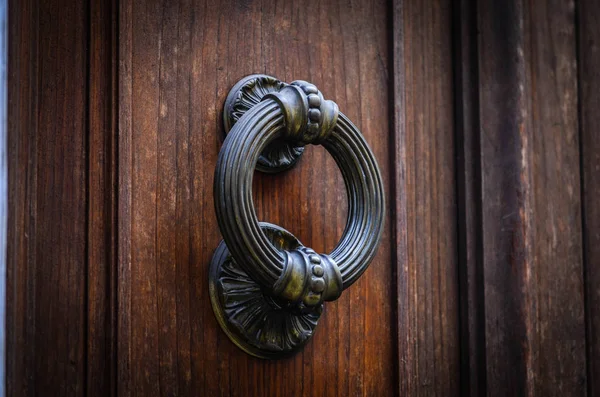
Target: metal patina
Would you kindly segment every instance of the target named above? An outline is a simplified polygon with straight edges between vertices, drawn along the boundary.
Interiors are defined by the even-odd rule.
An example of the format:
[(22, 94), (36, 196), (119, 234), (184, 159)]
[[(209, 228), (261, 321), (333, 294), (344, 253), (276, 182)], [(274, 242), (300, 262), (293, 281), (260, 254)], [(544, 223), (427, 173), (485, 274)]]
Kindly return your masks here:
[[(312, 336), (323, 309), (323, 302), (335, 300), (362, 275), (375, 255), (382, 233), (385, 208), (382, 179), (374, 156), (361, 133), (339, 110), (334, 101), (326, 100), (316, 86), (303, 80), (287, 84), (266, 75), (251, 75), (241, 80), (232, 88), (225, 103), (224, 122), (228, 134), (219, 155), (215, 173), (214, 190), (216, 215), (223, 238), (213, 257), (210, 272), (210, 295), (215, 313), (222, 328), (234, 343), (248, 353), (263, 358), (281, 358), (297, 352)], [(344, 178), (348, 196), (348, 221), (341, 240), (331, 254), (319, 254), (302, 244), (290, 233), (279, 226), (258, 222), (252, 199), (252, 176), (255, 168), (264, 172), (274, 173), (289, 169), (297, 162), (307, 144), (323, 145), (334, 158)]]

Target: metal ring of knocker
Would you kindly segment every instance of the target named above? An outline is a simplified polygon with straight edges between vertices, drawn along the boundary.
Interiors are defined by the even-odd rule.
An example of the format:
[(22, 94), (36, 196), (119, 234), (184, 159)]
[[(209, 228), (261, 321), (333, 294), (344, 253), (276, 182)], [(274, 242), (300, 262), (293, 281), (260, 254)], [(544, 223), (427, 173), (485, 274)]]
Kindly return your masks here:
[[(311, 337), (322, 311), (323, 302), (335, 300), (362, 275), (373, 258), (382, 234), (385, 206), (382, 178), (373, 154), (359, 130), (339, 110), (335, 103), (324, 99), (315, 86), (304, 81), (296, 81), (288, 85), (270, 76), (252, 75), (241, 80), (230, 92), (225, 105), (224, 120), (228, 134), (220, 152), (215, 174), (214, 195), (217, 220), (224, 239), (214, 253), (209, 276), (211, 302), (220, 325), (233, 342), (246, 352), (261, 358), (277, 358), (287, 356), (299, 350)], [(330, 254), (319, 254), (302, 244), (291, 233), (275, 225), (258, 222), (252, 199), (252, 180), (255, 167), (265, 172), (276, 172), (293, 166), (303, 151), (303, 145), (322, 144), (335, 160), (343, 175), (348, 195), (348, 220), (340, 242)]]

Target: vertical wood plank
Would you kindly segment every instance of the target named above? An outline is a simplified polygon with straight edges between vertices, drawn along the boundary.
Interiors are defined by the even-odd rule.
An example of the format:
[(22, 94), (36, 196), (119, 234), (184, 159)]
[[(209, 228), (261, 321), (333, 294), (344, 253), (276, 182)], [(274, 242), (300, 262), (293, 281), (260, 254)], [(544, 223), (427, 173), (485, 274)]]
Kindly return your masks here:
[(532, 317), (532, 359), (534, 378), (530, 386), (536, 396), (580, 396), (586, 394), (585, 352), (584, 297), (582, 252), (579, 138), (577, 108), (577, 77), (575, 11), (575, 1), (544, 1), (530, 2), (526, 15), (531, 21), (531, 52), (532, 78), (531, 82), (532, 114), (532, 187), (535, 193), (533, 203), (535, 245), (532, 250), (534, 263), (530, 276), (536, 274), (536, 288), (528, 288), (538, 296), (531, 300), (537, 317)]
[(482, 233), (487, 391), (488, 395), (586, 395), (585, 348), (581, 234), (579, 154), (574, 23), (574, 2), (532, 1), (490, 2), (478, 3), (479, 47), (479, 116), (481, 151)]
[(451, 3), (447, 1), (405, 1), (394, 3), (394, 89), (394, 153), (395, 175), (394, 220), (398, 286), (399, 394), (414, 396), (459, 396), (458, 267), (457, 259), (455, 183), (451, 35)]
[(597, 113), (600, 108), (600, 3), (592, 0), (582, 0), (578, 3), (578, 54), (579, 76), (580, 123), (583, 220), (583, 242), (585, 266), (587, 311), (586, 315), (587, 333), (588, 396), (594, 396), (600, 394), (600, 118)]
[[(122, 395), (306, 395), (385, 395), (395, 388), (392, 289), (391, 237), (388, 224), (379, 253), (366, 275), (338, 301), (328, 305), (312, 342), (298, 355), (288, 360), (273, 362), (254, 359), (234, 347), (215, 322), (208, 295), (207, 269), (220, 237), (214, 213), (212, 192), (214, 168), (223, 137), (221, 111), (227, 92), (240, 77), (257, 72), (269, 73), (287, 81), (304, 79), (312, 81), (360, 127), (375, 152), (387, 184), (390, 176), (389, 144), (387, 4), (383, 1), (299, 2), (295, 1), (199, 2), (183, 1), (125, 1), (120, 4), (119, 135), (119, 390)], [(347, 209), (343, 181), (331, 157), (321, 148), (309, 147), (298, 167), (282, 175), (255, 175), (254, 195), (259, 219), (281, 224), (317, 251), (331, 251), (344, 229)]]
[[(9, 79), (12, 83), (8, 86), (8, 115), (9, 129), (8, 142), (10, 154), (9, 161), (9, 213), (7, 265), (7, 341), (7, 395), (25, 395), (33, 393), (34, 355), (35, 343), (26, 343), (34, 340), (34, 312), (32, 291), (34, 267), (35, 261), (33, 256), (29, 258), (30, 248), (35, 242), (35, 231), (32, 219), (36, 209), (28, 206), (35, 194), (36, 163), (33, 154), (35, 150), (35, 135), (26, 133), (17, 134), (18, 131), (35, 131), (37, 127), (37, 117), (33, 117), (37, 112), (37, 48), (38, 32), (37, 9), (32, 7), (33, 1), (20, 2), (20, 8), (9, 3)], [(21, 179), (23, 183), (12, 183)]]
[(9, 3), (10, 44), (9, 51), (10, 72), (9, 101), (10, 128), (9, 145), (11, 152), (9, 163), (9, 203), (10, 207), (8, 269), (8, 335), (7, 368), (8, 372), (7, 393), (14, 396), (43, 394), (84, 395), (86, 388), (85, 374), (86, 358), (86, 203), (86, 146), (87, 32), (86, 28), (87, 10), (85, 3), (74, 1), (61, 3), (25, 1)]
[(118, 60), (118, 173), (117, 177), (118, 185), (118, 214), (117, 221), (118, 257), (117, 272), (118, 276), (117, 287), (117, 304), (118, 308), (117, 321), (117, 396), (131, 396), (131, 353), (130, 349), (131, 327), (131, 293), (129, 287), (131, 280), (131, 215), (132, 199), (131, 195), (132, 183), (131, 175), (132, 163), (132, 149), (131, 138), (132, 130), (131, 101), (132, 97), (131, 93), (132, 83), (131, 78), (132, 30), (131, 26), (133, 18), (132, 11), (133, 2), (125, 1), (119, 3)]

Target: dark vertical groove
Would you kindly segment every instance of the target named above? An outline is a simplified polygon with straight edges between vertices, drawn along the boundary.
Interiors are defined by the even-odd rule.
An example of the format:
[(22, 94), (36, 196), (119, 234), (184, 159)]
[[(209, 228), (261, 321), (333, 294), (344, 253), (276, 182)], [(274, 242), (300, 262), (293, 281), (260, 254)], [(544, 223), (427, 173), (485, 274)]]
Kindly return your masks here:
[(454, 94), (454, 138), (455, 167), (456, 177), (455, 181), (457, 245), (456, 250), (457, 260), (459, 311), (458, 317), (459, 327), (459, 349), (460, 353), (459, 374), (459, 389), (461, 395), (468, 396), (471, 376), (469, 369), (470, 365), (469, 347), (468, 306), (468, 282), (466, 228), (466, 215), (464, 191), (466, 180), (465, 172), (464, 139), (463, 95), (462, 62), (462, 25), (463, 21), (461, 0), (453, 0), (452, 5), (452, 18), (451, 22), (452, 40), (452, 55)]
[(86, 214), (84, 230), (84, 265), (85, 271), (84, 280), (84, 290), (83, 295), (84, 299), (83, 332), (83, 360), (84, 364), (82, 388), (84, 397), (88, 395), (89, 340), (89, 292), (90, 262), (89, 257), (90, 249), (90, 227), (91, 223), (90, 218), (90, 193), (92, 190), (90, 186), (90, 172), (91, 168), (90, 163), (91, 159), (90, 154), (91, 119), (90, 116), (91, 92), (91, 59), (92, 55), (91, 46), (91, 8), (90, 1), (85, 1), (85, 27), (86, 25), (85, 48), (87, 54), (85, 65), (86, 87), (84, 88), (85, 98), (84, 115), (85, 135), (83, 139), (85, 162), (84, 182), (85, 190), (83, 197), (85, 197), (84, 212)]
[[(398, 23), (395, 9), (396, 0), (389, 0), (390, 10), (389, 16), (391, 25), (389, 40), (390, 55), (389, 59), (390, 65), (390, 75), (389, 93), (391, 118), (390, 116), (390, 133), (393, 135), (390, 140), (390, 167), (393, 171), (390, 178), (391, 196), (389, 208), (391, 219), (390, 231), (392, 248), (390, 252), (393, 265), (393, 290), (396, 294), (396, 299), (393, 299), (393, 311), (395, 315), (393, 323), (395, 351), (395, 375), (398, 379), (398, 386), (394, 392), (399, 396), (402, 392), (403, 386), (401, 376), (402, 366), (401, 359), (404, 353), (399, 350), (405, 346), (400, 342), (401, 330), (400, 321), (403, 321), (400, 305), (401, 293), (400, 289), (401, 285), (399, 278), (401, 273), (400, 268), (400, 257), (398, 253), (399, 229), (401, 218), (398, 212), (398, 201), (402, 197), (398, 192), (399, 175), (402, 171), (401, 159), (398, 152), (397, 143), (401, 138), (397, 136), (401, 130), (401, 125), (404, 121), (402, 117), (397, 114), (396, 104), (400, 103), (404, 107), (404, 96), (396, 97), (398, 86), (404, 87), (403, 80), (405, 70), (396, 70), (396, 63), (401, 64), (396, 57), (403, 58), (404, 53), (403, 34), (403, 22)], [(397, 47), (399, 54), (395, 53)], [(398, 6), (401, 10), (403, 5)], [(399, 205), (406, 205), (405, 202)]]
[[(390, 134), (389, 143), (389, 169), (391, 170), (389, 179), (390, 187), (389, 193), (390, 197), (390, 202), (387, 209), (390, 217), (390, 246), (395, 248), (398, 224), (398, 216), (395, 202), (398, 201), (396, 175), (398, 171), (398, 160), (395, 148), (396, 134), (398, 130), (396, 127), (398, 120), (394, 117), (395, 113), (395, 105), (396, 101), (395, 92), (397, 72), (394, 67), (395, 59), (394, 46), (394, 33), (396, 29), (394, 22), (394, 0), (387, 0), (387, 12), (388, 40), (387, 47), (389, 55), (388, 60), (388, 102), (390, 117), (388, 117)], [(391, 328), (393, 348), (395, 352), (393, 363), (393, 373), (396, 378), (396, 383), (399, 384), (400, 357), (398, 337), (400, 328), (398, 322), (400, 317), (398, 301), (398, 293), (396, 293), (396, 299), (392, 299), (392, 310), (394, 321), (391, 322), (390, 330)], [(397, 249), (391, 249), (390, 254), (392, 266), (392, 272), (391, 291), (398, 291), (398, 268), (399, 266)], [(395, 396), (399, 395), (399, 386), (393, 391)]]
[[(480, 155), (479, 80), (477, 26), (477, 4), (468, 0), (455, 0), (452, 12), (453, 56), (455, 132), (455, 151), (457, 214), (457, 228), (458, 238), (457, 245), (459, 292), (459, 314), (461, 365), (460, 370), (460, 388), (462, 396), (481, 395), (486, 391), (485, 323), (484, 286), (483, 273), (481, 168)], [(465, 74), (470, 75), (470, 80), (464, 81)]]
[(85, 343), (84, 348), (85, 365), (84, 384), (84, 394), (93, 396), (104, 393), (115, 394), (116, 386), (116, 357), (115, 348), (117, 308), (114, 304), (116, 291), (116, 233), (117, 227), (115, 223), (116, 211), (116, 132), (115, 116), (117, 107), (115, 95), (116, 72), (115, 67), (117, 60), (114, 46), (116, 21), (115, 4), (113, 0), (94, 0), (86, 2), (86, 74), (87, 78), (85, 115), (86, 119), (86, 135), (85, 150), (87, 158), (86, 165), (86, 211), (87, 215), (85, 231), (86, 250), (85, 267), (86, 265), (84, 300), (86, 310), (84, 320)]
[(452, 10), (452, 29), (453, 39), (452, 58), (454, 83), (455, 149), (456, 188), (455, 193), (456, 197), (457, 245), (457, 260), (459, 307), (459, 319), (460, 378), (459, 382), (460, 394), (464, 396), (469, 396), (471, 379), (470, 365), (471, 361), (470, 352), (470, 332), (468, 323), (469, 317), (468, 263), (467, 250), (467, 227), (466, 190), (465, 137), (465, 125), (463, 106), (465, 106), (463, 95), (463, 80), (462, 75), (463, 69), (462, 38), (462, 24), (470, 22), (463, 20), (461, 0), (454, 0)]
[(106, 386), (112, 395), (116, 395), (117, 385), (116, 386), (117, 373), (116, 364), (117, 360), (116, 351), (117, 341), (116, 320), (117, 316), (116, 295), (117, 277), (116, 279), (117, 247), (118, 242), (116, 218), (118, 214), (117, 202), (116, 198), (118, 186), (116, 182), (116, 175), (118, 168), (116, 152), (117, 148), (116, 130), (117, 126), (116, 121), (118, 102), (116, 92), (116, 78), (115, 69), (118, 51), (115, 53), (116, 29), (118, 22), (118, 14), (116, 10), (115, 0), (108, 0), (104, 2), (108, 10), (102, 15), (110, 17), (104, 20), (106, 32), (105, 56), (111, 57), (104, 62), (104, 71), (105, 77), (103, 89), (107, 101), (105, 119), (108, 130), (104, 135), (103, 150), (105, 155), (103, 197), (106, 213), (103, 220), (104, 228), (105, 263), (106, 267), (105, 280), (106, 290), (104, 294), (106, 312), (105, 319), (106, 356), (105, 360), (107, 367), (104, 371), (107, 375)]
[(119, 218), (119, 185), (118, 181), (119, 159), (119, 141), (118, 137), (119, 115), (119, 94), (118, 90), (119, 84), (118, 62), (120, 53), (119, 46), (120, 16), (118, 4), (118, 0), (111, 0), (111, 7), (111, 60), (110, 64), (111, 88), (111, 114), (110, 118), (112, 131), (111, 140), (110, 162), (113, 166), (111, 173), (111, 182), (110, 186), (112, 200), (111, 207), (113, 212), (111, 220), (111, 232), (113, 248), (109, 255), (111, 255), (111, 262), (109, 278), (111, 306), (110, 304), (111, 313), (110, 317), (111, 321), (110, 336), (111, 340), (110, 353), (111, 370), (110, 387), (111, 395), (117, 396), (118, 390), (118, 338), (119, 334), (118, 329), (118, 284), (119, 236), (118, 232)]
[(105, 320), (107, 343), (106, 362), (109, 368), (106, 369), (108, 382), (107, 387), (112, 395), (117, 395), (117, 354), (116, 350), (117, 342), (117, 304), (116, 300), (117, 294), (117, 271), (118, 243), (117, 233), (118, 201), (118, 185), (116, 176), (118, 168), (117, 146), (118, 142), (117, 137), (118, 96), (116, 91), (118, 74), (116, 72), (118, 50), (116, 46), (119, 17), (116, 6), (116, 0), (109, 0), (105, 2), (109, 9), (104, 15), (110, 16), (106, 22), (107, 38), (107, 55), (111, 58), (105, 63), (107, 80), (106, 89), (106, 97), (108, 102), (106, 118), (111, 130), (105, 135), (105, 155), (106, 161), (105, 165), (104, 196), (107, 212), (104, 222), (105, 226), (105, 250), (107, 270), (105, 275), (107, 290), (105, 294), (107, 313)]

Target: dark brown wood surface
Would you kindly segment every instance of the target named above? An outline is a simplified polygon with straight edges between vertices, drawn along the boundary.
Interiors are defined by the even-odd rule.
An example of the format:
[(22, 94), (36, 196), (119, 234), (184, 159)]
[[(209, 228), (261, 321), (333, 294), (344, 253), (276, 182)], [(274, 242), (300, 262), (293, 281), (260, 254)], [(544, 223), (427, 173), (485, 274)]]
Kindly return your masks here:
[(399, 395), (422, 396), (440, 395), (459, 396), (459, 375), (458, 278), (456, 248), (456, 220), (453, 107), (451, 3), (447, 1), (426, 2), (418, 1), (394, 2), (393, 12), (394, 18), (393, 40), (394, 58), (393, 100), (394, 106), (394, 202), (395, 250), (393, 254), (397, 269)]
[[(119, 395), (272, 395), (387, 395), (395, 389), (397, 381), (393, 286), (389, 215), (379, 254), (365, 275), (336, 302), (327, 304), (316, 334), (303, 351), (289, 360), (270, 362), (250, 357), (233, 345), (217, 325), (208, 296), (208, 264), (221, 238), (215, 217), (212, 192), (214, 169), (223, 138), (221, 111), (227, 93), (239, 78), (252, 73), (267, 73), (289, 82), (301, 78), (315, 83), (361, 129), (380, 163), (388, 193), (390, 179), (389, 68), (387, 3), (380, 1), (345, 2), (289, 1), (249, 2), (121, 1), (120, 33), (119, 204)], [(334, 162), (322, 148), (310, 147), (295, 170), (276, 176), (255, 175), (254, 193), (259, 219), (279, 224), (294, 233), (302, 242), (320, 252), (331, 251), (342, 234), (346, 216), (345, 188)]]
[(461, 27), (456, 43), (458, 48), (457, 80), (460, 84), (457, 94), (457, 122), (461, 144), (459, 163), (460, 180), (458, 185), (460, 238), (459, 260), (465, 264), (461, 279), (463, 290), (463, 392), (474, 396), (486, 390), (488, 396), (513, 395), (586, 395), (586, 346), (582, 249), (579, 134), (578, 126), (575, 9), (573, 3), (535, 1), (481, 2), (462, 1), (455, 11)]
[(88, 146), (87, 123), (87, 5), (78, 1), (66, 1), (59, 7), (52, 2), (21, 1), (9, 5), (9, 152), (9, 208), (7, 296), (7, 395), (82, 395), (86, 389), (86, 325), (87, 233), (89, 225), (87, 221)]
[[(89, 395), (218, 395), (595, 396), (600, 390), (600, 232), (600, 117), (599, 7), (596, 2), (435, 0), (429, 1), (167, 1), (26, 1), (9, 3), (9, 202), (7, 275), (6, 396)], [(369, 271), (336, 302), (328, 303), (313, 340), (295, 357), (274, 363), (249, 357), (233, 345), (217, 325), (209, 302), (207, 268), (220, 238), (212, 202), (213, 171), (223, 138), (221, 111), (227, 92), (239, 78), (258, 71), (286, 80), (305, 79), (314, 82), (362, 130), (375, 153), (384, 176), (388, 209), (382, 245)], [(281, 175), (255, 175), (254, 196), (259, 218), (285, 227), (317, 251), (331, 251), (343, 231), (347, 208), (343, 180), (332, 159), (322, 148), (310, 146), (296, 168)]]
[(587, 354), (588, 396), (600, 395), (600, 111), (600, 2), (592, 0), (581, 0), (578, 4), (578, 48), (580, 127), (581, 135), (581, 165), (583, 213), (583, 251), (586, 283), (587, 335)]

